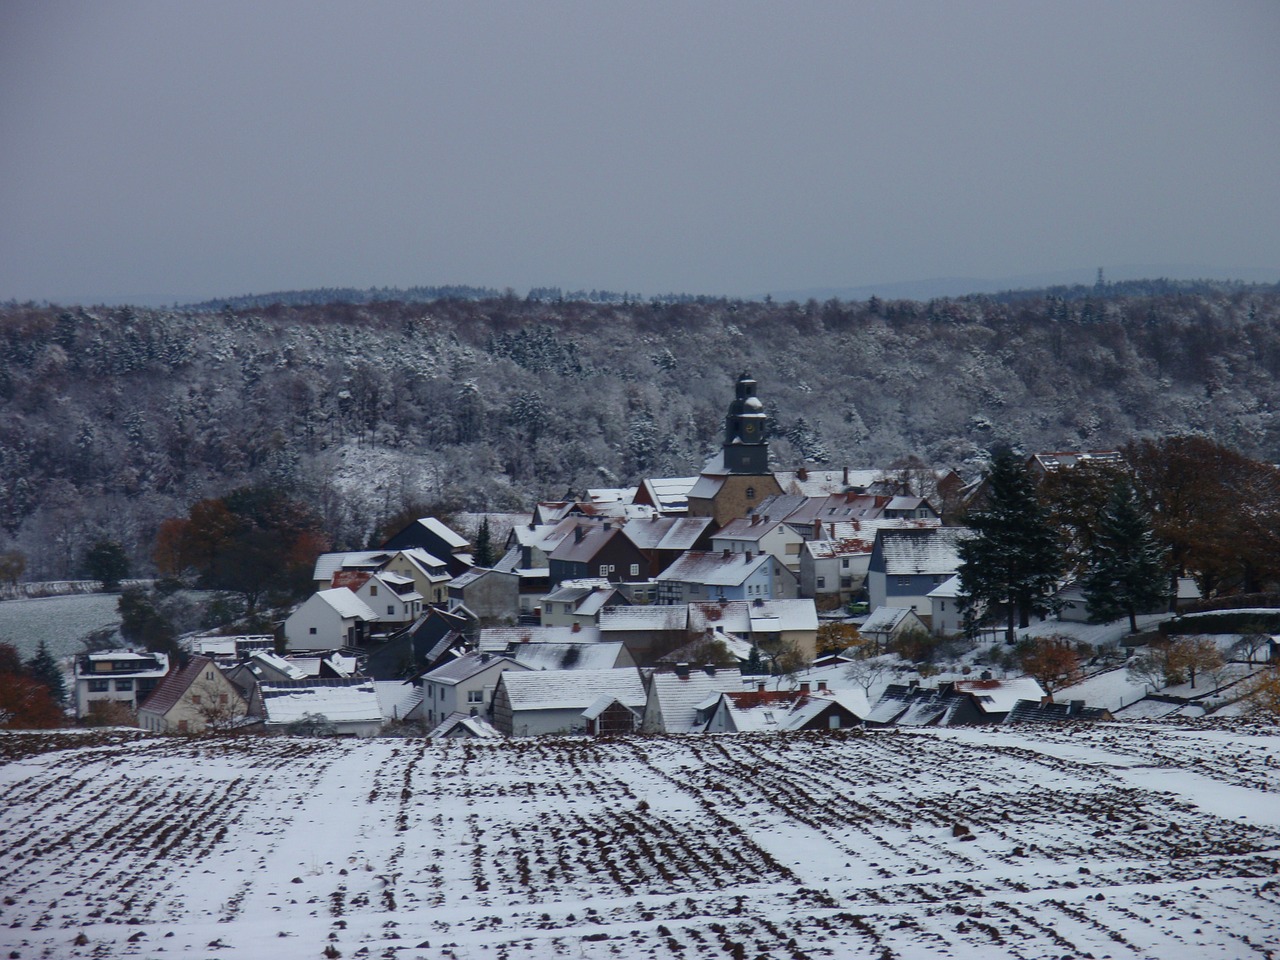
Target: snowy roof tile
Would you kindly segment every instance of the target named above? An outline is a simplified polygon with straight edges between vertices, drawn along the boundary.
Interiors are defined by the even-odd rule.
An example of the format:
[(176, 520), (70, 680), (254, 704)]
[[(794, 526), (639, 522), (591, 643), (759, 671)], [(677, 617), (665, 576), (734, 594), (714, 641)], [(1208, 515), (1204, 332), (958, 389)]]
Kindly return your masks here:
[(964, 527), (930, 527), (921, 529), (879, 529), (877, 536), (884, 558), (886, 575), (940, 574), (953, 575), (959, 567), (958, 542), (972, 534)]
[(742, 679), (737, 668), (731, 670), (721, 669), (712, 675), (700, 670), (691, 670), (684, 677), (674, 673), (655, 673), (650, 679), (649, 699), (657, 701), (655, 705), (661, 716), (663, 733), (693, 733), (697, 708), (710, 697), (713, 703), (721, 693), (741, 690)]
[(303, 720), (308, 714), (315, 716), (321, 715), (332, 722), (381, 721), (383, 716), (373, 679), (364, 678), (314, 679), (265, 683), (260, 684), (266, 723), (271, 724), (287, 724)]
[(732, 553), (727, 557), (722, 552), (688, 551), (677, 559), (665, 570), (654, 579), (660, 582), (672, 582), (695, 583), (717, 586), (738, 586), (774, 559), (768, 553), (753, 555), (749, 560), (746, 554)]
[(629, 707), (638, 708), (644, 705), (646, 698), (639, 671), (633, 668), (599, 670), (507, 672), (503, 674), (501, 682), (504, 686), (513, 709), (520, 710), (555, 709), (585, 709), (605, 693)]
[(336, 611), (343, 619), (358, 619), (368, 621), (376, 621), (379, 617), (370, 607), (353, 592), (345, 587), (317, 591), (316, 595)]

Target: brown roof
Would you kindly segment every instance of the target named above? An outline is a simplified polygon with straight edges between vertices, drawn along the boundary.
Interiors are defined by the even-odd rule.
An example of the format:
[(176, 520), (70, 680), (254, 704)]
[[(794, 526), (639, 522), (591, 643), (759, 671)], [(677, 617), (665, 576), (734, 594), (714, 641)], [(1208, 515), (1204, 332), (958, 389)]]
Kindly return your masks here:
[(164, 677), (139, 709), (164, 715), (177, 703), (188, 689), (201, 675), (207, 669), (218, 669), (211, 658), (196, 655), (192, 657), (185, 668), (171, 671)]

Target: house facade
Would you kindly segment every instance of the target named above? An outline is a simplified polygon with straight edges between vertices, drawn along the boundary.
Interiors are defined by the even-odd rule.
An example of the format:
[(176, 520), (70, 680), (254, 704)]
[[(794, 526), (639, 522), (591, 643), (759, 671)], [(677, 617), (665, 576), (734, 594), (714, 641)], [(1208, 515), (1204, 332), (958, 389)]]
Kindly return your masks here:
[(76, 717), (87, 717), (93, 711), (95, 703), (119, 703), (133, 712), (152, 693), (168, 673), (169, 663), (167, 655), (156, 653), (136, 653), (125, 650), (86, 654), (76, 658), (73, 665)]
[(878, 529), (869, 562), (866, 580), (871, 609), (881, 606), (903, 607), (927, 616), (932, 607), (927, 595), (957, 573), (961, 564), (957, 546), (961, 538), (970, 535), (965, 528), (953, 527)]
[(169, 672), (138, 709), (138, 724), (142, 729), (164, 734), (200, 734), (212, 729), (230, 727), (248, 714), (248, 704), (241, 694), (212, 659), (204, 656), (193, 656), (184, 669)]
[(358, 646), (364, 641), (379, 618), (377, 614), (347, 587), (317, 591), (287, 618), (283, 625), (288, 650), (327, 650)]
[(530, 669), (505, 656), (496, 656), (486, 653), (472, 653), (432, 670), (421, 677), (424, 719), (433, 727), (454, 714), (488, 715), (499, 676), (509, 670), (521, 671)]

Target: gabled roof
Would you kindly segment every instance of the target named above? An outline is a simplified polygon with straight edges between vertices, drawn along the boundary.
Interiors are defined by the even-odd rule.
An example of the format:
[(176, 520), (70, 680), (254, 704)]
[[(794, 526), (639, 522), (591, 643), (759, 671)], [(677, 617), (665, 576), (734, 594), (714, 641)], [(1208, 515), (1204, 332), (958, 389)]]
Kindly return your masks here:
[(431, 533), (442, 540), (455, 551), (469, 547), (470, 543), (467, 539), (454, 531), (434, 517), (419, 518), (416, 522)]
[(608, 607), (600, 611), (598, 629), (603, 637), (613, 632), (660, 631), (685, 631), (688, 621), (688, 608), (682, 605), (637, 605)]
[(952, 686), (957, 693), (968, 693), (974, 695), (980, 708), (985, 713), (1007, 714), (1019, 700), (1031, 700), (1039, 703), (1046, 695), (1039, 683), (1030, 676), (1010, 679), (998, 680), (956, 680)]
[(1069, 469), (1082, 465), (1122, 466), (1124, 462), (1122, 453), (1117, 450), (1095, 450), (1093, 451), (1067, 451), (1034, 453), (1029, 459), (1029, 465), (1036, 467), (1046, 473), (1052, 473), (1064, 469)]
[(961, 564), (958, 553), (958, 541), (973, 535), (966, 527), (929, 527), (928, 528), (880, 529), (877, 533), (877, 544), (884, 558), (884, 569), (887, 575), (942, 574), (949, 576), (955, 573)]
[(331, 722), (381, 721), (383, 716), (374, 681), (367, 678), (348, 678), (344, 679), (313, 679), (262, 683), (259, 688), (261, 693), (266, 722), (270, 724), (286, 724), (301, 721), (306, 715), (323, 716)]
[(507, 649), (534, 642), (573, 643), (581, 644), (598, 642), (601, 638), (599, 629), (594, 625), (575, 624), (559, 626), (508, 626), (484, 627), (479, 631), (478, 648), (482, 651), (501, 653)]
[(859, 628), (859, 632), (863, 634), (890, 634), (897, 630), (909, 616), (913, 614), (912, 609), (889, 606), (879, 606), (871, 613)]
[(376, 621), (379, 617), (367, 604), (348, 588), (343, 587), (318, 591), (315, 595), (328, 605), (344, 619), (355, 619), (367, 621)]
[(491, 668), (505, 664), (509, 666), (517, 664), (514, 660), (508, 657), (494, 655), (487, 653), (470, 653), (455, 660), (446, 663), (422, 675), (422, 679), (451, 686), (469, 679)]
[(405, 681), (374, 681), (376, 695), (383, 719), (389, 721), (404, 720), (422, 701), (423, 693), (422, 688)]
[(592, 561), (607, 544), (615, 537), (621, 537), (630, 545), (629, 540), (618, 526), (611, 524), (597, 524), (581, 527), (582, 533), (580, 538), (576, 532), (560, 541), (548, 556), (552, 561), (583, 563)]
[(652, 478), (643, 480), (641, 486), (645, 493), (644, 498), (664, 513), (687, 512), (689, 492), (697, 481), (698, 477), (681, 477), (679, 478)]
[(646, 697), (639, 671), (634, 668), (595, 670), (508, 672), (503, 674), (500, 682), (505, 688), (513, 710), (564, 709), (582, 710), (593, 704), (602, 694), (607, 694), (629, 707), (638, 708), (644, 705)]
[(865, 538), (849, 537), (832, 540), (819, 540), (807, 541), (802, 545), (802, 549), (815, 559), (834, 559), (870, 555), (874, 542), (874, 535)]
[(628, 657), (624, 643), (620, 641), (605, 641), (592, 643), (531, 643), (518, 645), (505, 655), (526, 669), (534, 670), (567, 671), (597, 670), (618, 668), (620, 657), (625, 664)]
[(695, 727), (697, 705), (711, 696), (721, 693), (741, 690), (742, 679), (738, 670), (721, 668), (711, 675), (701, 670), (691, 670), (684, 677), (674, 673), (655, 673), (649, 679), (649, 699), (655, 706), (661, 719), (663, 732), (679, 734), (693, 732)]
[(664, 571), (653, 579), (660, 582), (696, 583), (717, 586), (739, 586), (763, 567), (773, 562), (773, 557), (768, 553), (754, 555), (748, 560), (746, 554), (731, 553), (726, 557), (723, 552), (688, 551), (677, 559)]
[(325, 553), (319, 556), (314, 564), (313, 580), (327, 582), (332, 580), (333, 574), (341, 570), (358, 570), (371, 571), (379, 569), (394, 555), (394, 551), (382, 550), (373, 551), (356, 551)]
[(648, 519), (631, 521), (622, 528), (625, 536), (641, 550), (652, 550), (681, 551), (691, 549), (714, 522), (711, 517), (660, 517), (656, 515)]
[(699, 634), (709, 628), (718, 628), (728, 632), (748, 635), (754, 632), (796, 631), (817, 630), (818, 620), (815, 603), (811, 598), (770, 600), (742, 600), (688, 604), (688, 630)]
[(603, 693), (583, 711), (583, 718), (590, 720), (595, 720), (611, 706), (617, 703), (638, 716), (641, 712), (640, 708), (623, 703), (618, 697), (611, 693)]
[(474, 717), (461, 713), (453, 713), (427, 734), (427, 738), (441, 738), (448, 737), (454, 730), (461, 728), (467, 731), (472, 737), (481, 738), (501, 738), (502, 734), (487, 721), (480, 717)]
[[(780, 519), (771, 519), (767, 516), (758, 514), (750, 517), (731, 520), (715, 533), (712, 538), (713, 542), (727, 540), (757, 542), (766, 536), (785, 526)], [(791, 528), (786, 528), (789, 533)]]
[(959, 573), (946, 580), (927, 594), (927, 597), (941, 599), (955, 599), (966, 595), (961, 588), (961, 583)]
[[(202, 656), (193, 656), (185, 668), (166, 674), (139, 709), (162, 716), (175, 706), (193, 683), (197, 681), (206, 670), (215, 670), (219, 669), (212, 659)], [(236, 689), (228, 682), (227, 686), (231, 689)]]

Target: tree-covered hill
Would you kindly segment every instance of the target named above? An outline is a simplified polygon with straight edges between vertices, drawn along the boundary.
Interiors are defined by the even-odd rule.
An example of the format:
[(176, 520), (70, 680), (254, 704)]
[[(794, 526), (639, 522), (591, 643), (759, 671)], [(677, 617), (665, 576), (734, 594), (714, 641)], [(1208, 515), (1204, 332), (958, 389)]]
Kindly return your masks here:
[(1028, 296), (930, 301), (785, 303), (676, 298), (649, 302), (498, 298), (283, 305), (204, 311), (8, 306), (0, 309), (0, 548), (25, 552), (30, 578), (72, 576), (85, 546), (101, 536), (121, 541), (144, 570), (160, 520), (184, 513), (193, 501), (254, 482), (289, 487), (312, 500), (339, 545), (361, 545), (381, 521), (410, 503), (442, 502), (475, 509), (512, 509), (544, 496), (634, 481), (642, 475), (690, 475), (716, 447), (733, 380), (744, 369), (755, 375), (776, 430), (771, 452), (780, 468), (813, 461), (878, 466), (909, 456), (960, 467), (1000, 440), (1037, 448), (1098, 448), (1145, 436), (1201, 431), (1251, 456), (1280, 460), (1280, 295), (1275, 288), (1229, 287), (1151, 296)]

